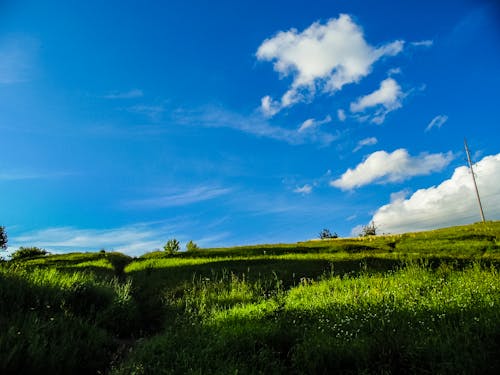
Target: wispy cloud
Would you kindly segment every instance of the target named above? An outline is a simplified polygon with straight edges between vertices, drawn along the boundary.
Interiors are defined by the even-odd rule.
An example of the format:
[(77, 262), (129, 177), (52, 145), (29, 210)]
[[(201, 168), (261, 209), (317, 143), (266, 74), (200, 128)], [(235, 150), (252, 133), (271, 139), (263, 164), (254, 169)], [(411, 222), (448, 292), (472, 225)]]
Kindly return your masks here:
[(425, 132), (431, 131), (430, 130), (435, 127), (440, 128), (448, 120), (448, 116), (444, 115), (437, 115), (439, 116), (434, 117), (431, 121), (427, 126), (425, 130)]
[(180, 111), (175, 114), (173, 120), (178, 123), (194, 126), (199, 126), (219, 128), (228, 128), (233, 129), (259, 137), (269, 138), (286, 142), (293, 145), (309, 143), (316, 143), (323, 146), (327, 146), (339, 138), (339, 133), (333, 134), (317, 129), (313, 132), (306, 131), (300, 132), (295, 129), (290, 129), (283, 127), (271, 125), (268, 119), (257, 113), (246, 116), (218, 108), (210, 107), (196, 111)]
[(0, 84), (14, 84), (29, 81), (32, 77), (34, 69), (35, 58), (39, 43), (36, 39), (25, 35), (12, 34), (4, 37), (0, 37)]
[(414, 157), (410, 155), (406, 149), (398, 149), (391, 153), (384, 151), (378, 151), (371, 154), (362, 162), (353, 169), (349, 169), (339, 178), (329, 183), (333, 186), (345, 190), (353, 189), (373, 183), (379, 183), (400, 182), (414, 176), (425, 175), (442, 170), (455, 158), (451, 152), (446, 153), (430, 154), (424, 153)]
[[(81, 251), (94, 251), (103, 248), (110, 250), (115, 250), (122, 251), (129, 254), (136, 254), (152, 250), (159, 247), (167, 240), (164, 238), (160, 238), (160, 229), (153, 229), (149, 224), (138, 224), (118, 228), (108, 229), (82, 229), (71, 227), (58, 227), (43, 229), (23, 234), (19, 236), (12, 238), (10, 242), (12, 247), (27, 246), (38, 246), (54, 252)], [(163, 236), (167, 236), (171, 233), (175, 233), (177, 228), (173, 226), (162, 226)]]
[(422, 40), (420, 41), (412, 42), (411, 45), (417, 47), (429, 47), (433, 46), (433, 40)]
[[(96, 251), (103, 248), (107, 250), (119, 251), (131, 255), (138, 255), (161, 248), (169, 238), (177, 238), (183, 246), (188, 240), (193, 240), (199, 245), (204, 247), (221, 246), (221, 241), (230, 236), (229, 231), (218, 231), (219, 224), (212, 225), (208, 222), (203, 223), (210, 229), (206, 231), (200, 230), (199, 223), (187, 221), (183, 218), (176, 218), (176, 220), (138, 223), (113, 228), (97, 229), (93, 228), (57, 227), (48, 228), (22, 233), (16, 236), (10, 236), (9, 241), (10, 246), (8, 252), (10, 253), (21, 246), (35, 246), (44, 248), (54, 253), (59, 253), (81, 251)], [(193, 237), (194, 228), (197, 228), (197, 237)]]
[(371, 108), (375, 108), (374, 112), (369, 115), (370, 121), (377, 124), (383, 123), (388, 113), (402, 107), (402, 100), (405, 95), (402, 91), (398, 83), (392, 78), (388, 78), (380, 83), (380, 87), (371, 93), (361, 97), (350, 104), (350, 110), (354, 113), (363, 112), (367, 109)]
[(122, 92), (116, 91), (109, 93), (103, 96), (103, 98), (108, 99), (130, 99), (143, 97), (144, 94), (142, 90), (138, 89), (130, 89), (132, 90)]
[(311, 193), (313, 189), (312, 185), (306, 184), (301, 187), (298, 187), (293, 190), (294, 193), (302, 194), (306, 195)]
[(368, 146), (374, 145), (378, 143), (378, 142), (377, 138), (373, 137), (368, 137), (370, 138), (366, 138), (359, 141), (357, 145), (353, 150), (353, 152), (357, 152), (358, 151), (362, 148)]
[[(455, 169), (453, 175), (436, 186), (418, 190), (408, 198), (402, 195), (397, 196), (391, 195), (391, 203), (380, 207), (373, 216), (373, 220), (382, 232), (393, 233), (401, 233), (411, 231), (427, 230), (441, 227), (471, 223), (480, 220), (479, 210), (477, 204), (473, 182), (467, 167), (463, 166)], [(487, 220), (500, 220), (500, 192), (498, 188), (500, 184), (500, 154), (483, 157), (476, 165), (477, 182)]]
[(192, 204), (217, 198), (228, 194), (232, 192), (232, 189), (228, 188), (207, 186), (202, 186), (180, 191), (179, 190), (173, 191), (168, 191), (164, 194), (162, 194), (152, 197), (144, 199), (132, 200), (124, 203), (126, 207), (135, 208), (161, 208), (183, 206)]
[(385, 56), (393, 56), (398, 54), (403, 50), (404, 42), (399, 40), (376, 47), (369, 45), (366, 41), (361, 27), (355, 23), (349, 15), (343, 13), (337, 18), (333, 18), (322, 24), (317, 21), (301, 32), (295, 29), (279, 32), (274, 36), (264, 41), (259, 47), (256, 54), (258, 60), (265, 61), (274, 61), (274, 70), (282, 76), (293, 76), (293, 81), (289, 88), (282, 96), (280, 100), (273, 100), (270, 96), (266, 96), (262, 99), (261, 106), (262, 112), (268, 116), (272, 116), (282, 109), (311, 98), (319, 91), (330, 93), (341, 90), (344, 85), (357, 82), (370, 73), (374, 63)]
[(302, 132), (308, 130), (312, 130), (317, 127), (324, 124), (329, 123), (333, 120), (332, 119), (330, 115), (328, 115), (322, 120), (316, 120), (313, 118), (308, 119), (303, 122), (297, 131)]

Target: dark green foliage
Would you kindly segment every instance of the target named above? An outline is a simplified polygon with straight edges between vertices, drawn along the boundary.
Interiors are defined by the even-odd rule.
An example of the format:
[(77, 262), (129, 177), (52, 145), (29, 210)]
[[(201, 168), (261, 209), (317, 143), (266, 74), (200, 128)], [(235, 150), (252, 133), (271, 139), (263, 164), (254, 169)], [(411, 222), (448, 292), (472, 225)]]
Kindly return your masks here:
[(186, 250), (189, 251), (193, 251), (198, 250), (200, 249), (196, 243), (194, 243), (191, 239), (186, 245)]
[(4, 226), (0, 226), (0, 249), (2, 250), (6, 250), (7, 248), (8, 239), (6, 231)]
[(180, 250), (180, 244), (178, 240), (174, 238), (175, 239), (169, 239), (165, 245), (164, 248), (165, 253), (169, 255), (172, 255), (179, 252)]
[(41, 249), (37, 247), (20, 247), (20, 248), (11, 254), (11, 259), (14, 260), (37, 257), (45, 255), (49, 253), (44, 249)]
[(336, 232), (332, 233), (331, 234), (330, 230), (325, 228), (319, 234), (319, 238), (322, 239), (333, 239), (338, 238), (338, 236)]

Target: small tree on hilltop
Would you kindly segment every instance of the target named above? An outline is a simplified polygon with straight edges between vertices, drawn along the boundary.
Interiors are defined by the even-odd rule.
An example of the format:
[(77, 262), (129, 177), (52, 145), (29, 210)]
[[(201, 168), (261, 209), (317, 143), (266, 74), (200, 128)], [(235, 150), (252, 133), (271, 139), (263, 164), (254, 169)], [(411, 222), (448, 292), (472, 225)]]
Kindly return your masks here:
[(186, 245), (186, 250), (189, 251), (198, 250), (200, 249), (198, 245), (194, 242), (191, 239)]
[(363, 227), (362, 231), (360, 235), (360, 236), (364, 237), (369, 236), (376, 235), (376, 233), (377, 227), (376, 227), (374, 222), (372, 221), (371, 223)]
[(5, 227), (1, 226), (0, 227), (0, 249), (2, 250), (6, 250), (7, 248), (7, 244), (8, 240), (7, 235), (5, 231)]
[(164, 247), (164, 249), (166, 253), (171, 255), (176, 253), (180, 251), (180, 244), (178, 240), (174, 238), (168, 240)]
[(331, 239), (338, 238), (338, 236), (336, 232), (332, 233), (331, 234), (330, 230), (325, 228), (319, 234), (319, 238), (322, 239)]

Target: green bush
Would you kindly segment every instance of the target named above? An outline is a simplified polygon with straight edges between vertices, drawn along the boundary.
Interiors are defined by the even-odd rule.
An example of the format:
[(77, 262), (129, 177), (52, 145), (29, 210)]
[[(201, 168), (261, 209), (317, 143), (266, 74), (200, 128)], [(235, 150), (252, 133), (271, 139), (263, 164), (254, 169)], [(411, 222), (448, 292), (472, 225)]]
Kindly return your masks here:
[(330, 230), (325, 228), (319, 234), (319, 238), (322, 239), (333, 239), (338, 238), (338, 234), (336, 232), (332, 233), (331, 234)]
[(186, 245), (186, 250), (189, 251), (198, 250), (200, 249), (198, 245), (194, 242), (191, 239)]
[(180, 251), (180, 244), (178, 240), (174, 238), (168, 240), (164, 247), (164, 251), (169, 254), (174, 254)]
[(37, 247), (20, 247), (20, 248), (11, 254), (11, 259), (14, 260), (22, 259), (46, 255), (48, 253), (45, 249), (41, 249)]

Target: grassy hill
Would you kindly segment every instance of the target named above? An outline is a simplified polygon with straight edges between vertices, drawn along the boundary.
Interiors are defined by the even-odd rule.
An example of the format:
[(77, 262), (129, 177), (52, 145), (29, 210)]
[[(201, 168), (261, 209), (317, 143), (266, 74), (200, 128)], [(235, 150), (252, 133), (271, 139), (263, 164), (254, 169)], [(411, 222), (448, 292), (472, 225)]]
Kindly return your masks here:
[(395, 235), (199, 250), (169, 256), (163, 252), (152, 252), (136, 258), (113, 252), (79, 253), (46, 256), (0, 263), (0, 373), (61, 373), (161, 374), (178, 373), (214, 374), (293, 373), (299, 374), (324, 373), (380, 374), (399, 373), (500, 373), (500, 221), (423, 232)]

